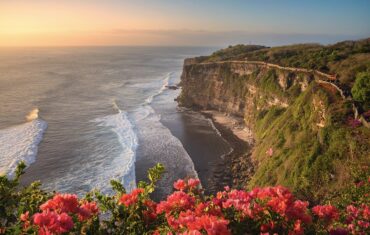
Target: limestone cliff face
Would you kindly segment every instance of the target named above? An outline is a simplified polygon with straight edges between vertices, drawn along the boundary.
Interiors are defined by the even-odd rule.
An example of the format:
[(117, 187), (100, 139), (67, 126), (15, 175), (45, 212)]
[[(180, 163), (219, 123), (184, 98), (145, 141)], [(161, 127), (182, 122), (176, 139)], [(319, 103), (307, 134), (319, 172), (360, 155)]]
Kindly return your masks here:
[[(245, 126), (252, 131), (255, 142), (250, 155), (256, 167), (255, 173), (248, 183), (250, 187), (277, 184), (284, 185), (304, 195), (310, 194), (310, 198), (319, 198), (327, 192), (339, 190), (350, 182), (350, 176), (349, 164), (342, 163), (350, 161), (352, 166), (360, 166), (362, 162), (368, 160), (368, 149), (360, 146), (367, 146), (369, 131), (365, 128), (356, 130), (356, 134), (346, 126), (345, 120), (353, 114), (351, 107), (331, 82), (320, 82), (332, 78), (328, 75), (315, 71), (282, 67), (261, 62), (230, 61), (202, 63), (200, 59), (195, 58), (185, 60), (181, 81), (182, 92), (178, 99), (180, 105), (201, 110), (217, 110), (238, 117), (243, 118)], [(360, 132), (362, 138), (352, 138)]]
[[(315, 75), (310, 73), (286, 71), (260, 64), (251, 64), (240, 62), (202, 63), (197, 63), (197, 59), (186, 59), (184, 65), (184, 67), (181, 79), (182, 92), (179, 98), (179, 103), (184, 106), (201, 109), (211, 109), (216, 110), (240, 117), (243, 117), (247, 126), (253, 129), (257, 118), (258, 114), (273, 107), (287, 108), (295, 99), (299, 94), (306, 90), (311, 82), (315, 80)], [(319, 106), (317, 112), (320, 112)]]

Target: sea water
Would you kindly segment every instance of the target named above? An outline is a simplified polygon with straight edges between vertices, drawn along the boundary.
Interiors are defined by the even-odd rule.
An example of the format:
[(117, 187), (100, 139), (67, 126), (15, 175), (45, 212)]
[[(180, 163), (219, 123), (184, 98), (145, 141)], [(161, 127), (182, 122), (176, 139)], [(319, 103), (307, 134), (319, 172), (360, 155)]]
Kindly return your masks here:
[[(132, 47), (72, 47), (68, 48), (0, 48), (0, 173), (12, 176), (19, 161), (25, 161), (28, 167), (22, 179), (23, 184), (41, 179), (44, 188), (57, 191), (83, 193), (95, 188), (110, 193), (109, 180), (114, 179), (120, 180), (128, 190), (135, 188), (137, 181), (136, 172), (144, 171), (158, 162), (165, 163), (166, 171), (160, 187), (163, 195), (171, 190), (169, 183), (179, 178), (189, 176), (197, 176), (193, 161), (181, 142), (161, 121), (161, 113), (154, 108), (157, 98), (165, 107), (167, 102), (173, 104), (173, 95), (166, 95), (168, 85), (178, 84), (180, 77), (184, 58), (210, 53), (212, 48)], [(136, 167), (138, 161), (141, 161), (140, 168)]]

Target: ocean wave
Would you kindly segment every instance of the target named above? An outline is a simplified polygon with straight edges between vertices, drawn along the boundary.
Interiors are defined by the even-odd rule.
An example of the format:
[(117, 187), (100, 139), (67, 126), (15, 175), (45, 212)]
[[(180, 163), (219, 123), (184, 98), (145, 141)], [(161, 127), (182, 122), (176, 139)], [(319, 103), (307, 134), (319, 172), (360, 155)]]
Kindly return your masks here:
[(152, 164), (161, 163), (165, 165), (166, 171), (158, 185), (159, 195), (166, 195), (170, 193), (172, 189), (172, 185), (167, 184), (180, 178), (188, 177), (194, 177), (198, 178), (198, 176), (192, 160), (184, 148), (180, 140), (173, 135), (168, 128), (165, 127), (160, 121), (160, 115), (157, 114), (150, 105), (143, 105), (133, 112), (132, 115), (134, 118), (135, 124), (140, 141), (140, 149), (141, 161)]
[(136, 187), (135, 164), (136, 156), (136, 149), (138, 145), (137, 137), (133, 125), (130, 121), (125, 111), (120, 110), (114, 100), (113, 102), (113, 106), (118, 112), (117, 114), (109, 115), (95, 120), (101, 126), (111, 127), (111, 129), (117, 136), (122, 149), (121, 150), (116, 166), (122, 175), (121, 180), (126, 190), (130, 191)]
[(39, 144), (42, 140), (43, 134), (47, 128), (47, 123), (43, 120), (38, 117), (39, 110), (36, 108), (31, 111), (26, 117), (28, 122), (18, 125), (4, 129), (0, 130), (0, 151), (1, 155), (0, 160), (0, 175), (7, 174), (8, 177), (12, 178), (14, 175), (17, 166), (19, 162), (24, 161), (27, 166), (35, 162), (37, 154)]
[(162, 81), (162, 87), (154, 94), (150, 96), (145, 100), (145, 104), (151, 104), (154, 98), (159, 95), (163, 93), (167, 88), (167, 87), (169, 84), (171, 76), (173, 73), (171, 72), (169, 73), (168, 73)]

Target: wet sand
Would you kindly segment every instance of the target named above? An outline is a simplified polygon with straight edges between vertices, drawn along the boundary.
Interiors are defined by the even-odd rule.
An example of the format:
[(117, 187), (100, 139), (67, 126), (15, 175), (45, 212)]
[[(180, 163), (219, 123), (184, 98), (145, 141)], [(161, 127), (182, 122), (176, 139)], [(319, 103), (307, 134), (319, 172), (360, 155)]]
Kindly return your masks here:
[(222, 164), (217, 165), (214, 171), (218, 189), (221, 189), (225, 186), (230, 186), (234, 188), (245, 188), (247, 184), (254, 172), (254, 167), (251, 159), (250, 152), (254, 142), (252, 132), (245, 127), (242, 119), (226, 115), (226, 114), (216, 111), (206, 110), (208, 111), (201, 111), (202, 114), (212, 120), (215, 126), (219, 131), (224, 139), (228, 142), (233, 149), (233, 151), (223, 157), (223, 161)]

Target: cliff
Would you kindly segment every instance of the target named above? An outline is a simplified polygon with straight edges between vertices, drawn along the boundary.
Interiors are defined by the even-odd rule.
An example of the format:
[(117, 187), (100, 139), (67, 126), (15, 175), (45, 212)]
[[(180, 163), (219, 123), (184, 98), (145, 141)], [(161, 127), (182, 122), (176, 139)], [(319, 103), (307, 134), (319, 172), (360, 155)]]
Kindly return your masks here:
[[(350, 97), (336, 79), (335, 75), (328, 74), (312, 69), (285, 67), (260, 61), (222, 60), (213, 61), (206, 57), (185, 59), (181, 80), (182, 92), (178, 99), (180, 105), (200, 110), (216, 110), (237, 118), (242, 118), (246, 129), (251, 131), (254, 141), (250, 154), (242, 154), (240, 158), (250, 157), (255, 166), (255, 171), (252, 177), (246, 176), (247, 181), (238, 181), (239, 187), (250, 187), (270, 185), (285, 185), (304, 197), (314, 200), (320, 199), (325, 194), (342, 191), (355, 177), (356, 169), (363, 169), (368, 166), (370, 153), (369, 149), (370, 131), (363, 125), (350, 126), (349, 121), (354, 119), (357, 111)], [(240, 172), (234, 172), (240, 179)]]

